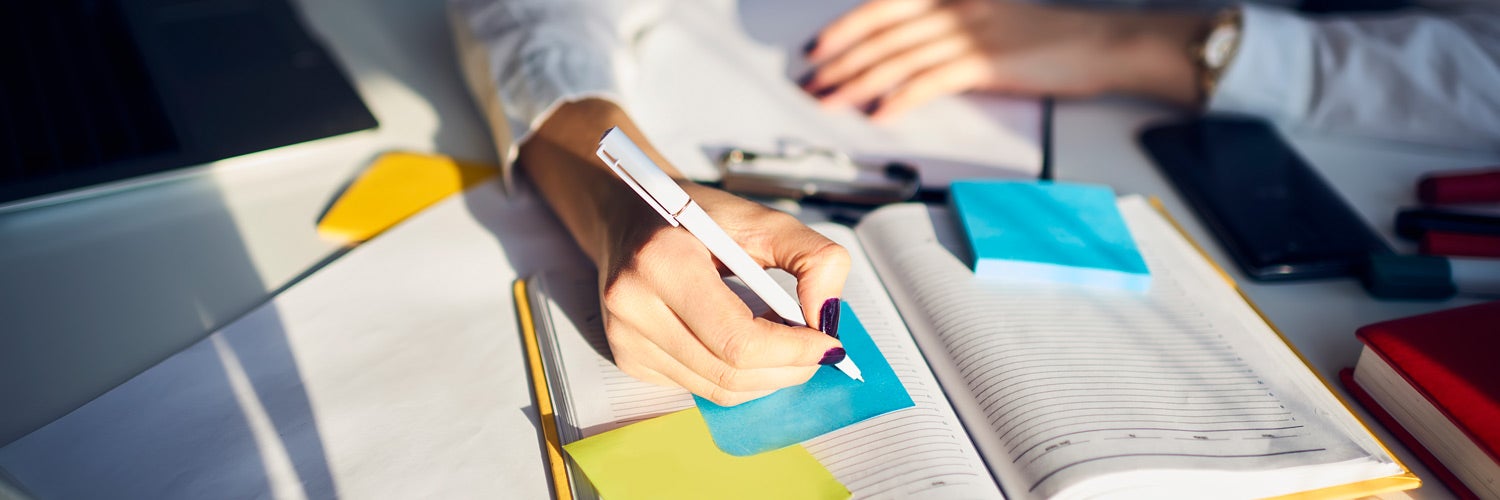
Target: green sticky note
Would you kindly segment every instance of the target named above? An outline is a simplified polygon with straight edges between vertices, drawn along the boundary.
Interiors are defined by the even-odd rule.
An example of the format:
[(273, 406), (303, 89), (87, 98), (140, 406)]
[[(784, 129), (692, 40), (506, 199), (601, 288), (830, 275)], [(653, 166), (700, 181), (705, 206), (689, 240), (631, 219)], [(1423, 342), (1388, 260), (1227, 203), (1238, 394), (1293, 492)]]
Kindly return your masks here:
[(806, 449), (798, 445), (747, 457), (737, 457), (721, 451), (713, 442), (706, 424), (696, 407), (647, 420), (568, 444), (563, 447), (604, 499), (612, 500), (645, 499), (752, 499), (775, 498), (845, 499), (851, 495)]

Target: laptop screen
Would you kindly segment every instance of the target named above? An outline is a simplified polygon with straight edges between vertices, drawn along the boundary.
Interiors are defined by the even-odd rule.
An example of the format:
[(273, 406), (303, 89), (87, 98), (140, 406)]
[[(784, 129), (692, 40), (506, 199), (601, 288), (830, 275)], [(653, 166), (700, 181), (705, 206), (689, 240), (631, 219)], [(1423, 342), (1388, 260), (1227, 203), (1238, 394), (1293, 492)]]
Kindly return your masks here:
[(376, 122), (325, 49), (307, 33), (296, 12), (285, 0), (240, 1), (236, 0), (51, 0), (44, 2), (14, 2), (4, 8), (13, 14), (0, 17), (0, 47), (8, 70), (0, 86), (0, 204), (206, 163), (216, 160), (376, 126)]

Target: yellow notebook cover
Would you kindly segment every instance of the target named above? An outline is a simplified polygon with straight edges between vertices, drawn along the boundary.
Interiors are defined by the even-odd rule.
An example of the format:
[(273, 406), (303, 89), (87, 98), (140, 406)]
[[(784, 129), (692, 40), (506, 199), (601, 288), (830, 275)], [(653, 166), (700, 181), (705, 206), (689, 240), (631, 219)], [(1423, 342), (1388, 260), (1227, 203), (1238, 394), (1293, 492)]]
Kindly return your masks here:
[(516, 281), (513, 287), (519, 323), (528, 360), (528, 366), (546, 449), (548, 471), (552, 478), (552, 488), (556, 499), (561, 500), (573, 498), (565, 464), (562, 454), (562, 444), (557, 430), (556, 417), (551, 404), (551, 395), (543, 367), (535, 325), (525, 278)]

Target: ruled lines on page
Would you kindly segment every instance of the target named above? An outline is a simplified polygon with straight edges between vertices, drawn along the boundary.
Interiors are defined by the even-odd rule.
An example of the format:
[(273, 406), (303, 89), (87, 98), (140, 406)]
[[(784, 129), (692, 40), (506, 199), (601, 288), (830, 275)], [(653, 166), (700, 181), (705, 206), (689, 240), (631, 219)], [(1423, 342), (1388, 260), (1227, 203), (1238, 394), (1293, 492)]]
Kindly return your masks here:
[[(933, 498), (975, 497), (988, 498), (1001, 497), (1000, 491), (905, 326), (852, 232), (841, 226), (820, 225), (815, 228), (846, 248), (851, 254), (851, 269), (844, 288), (844, 296), (882, 352), (915, 403), (915, 407), (876, 418), (809, 441), (804, 445), (859, 497), (884, 498), (928, 497)], [(841, 476), (839, 470), (847, 466), (852, 472)]]
[(970, 393), (952, 398), (971, 428), (984, 427), (990, 432), (974, 436), (1011, 496), (1052, 496), (1081, 481), (1114, 473), (1145, 470), (1268, 470), (1357, 459), (1361, 452), (1309, 408), (1292, 403), (1277, 392), (1294, 385), (1272, 377), (1276, 365), (1246, 350), (1234, 338), (1235, 325), (1206, 304), (1205, 289), (1195, 276), (1178, 276), (1184, 255), (1156, 244), (1164, 227), (1142, 223), (1143, 203), (1126, 215), (1154, 277), (1150, 294), (1081, 287), (982, 282), (944, 246), (925, 209), (874, 215), (859, 227), (867, 248), (879, 248), (882, 273), (899, 291), (902, 308), (922, 310), (921, 324), (946, 348), (947, 359), (933, 365), (945, 377), (959, 378)]
[[(901, 321), (857, 245), (852, 234), (844, 227), (817, 227), (850, 249), (855, 261), (843, 294), (906, 388), (917, 406), (864, 421), (803, 443), (805, 447), (858, 498), (1002, 498), (1001, 493)], [(592, 276), (574, 276), (567, 284), (551, 277), (556, 302), (571, 301), (576, 304), (554, 308), (568, 314), (553, 321), (559, 325), (560, 342), (561, 363), (569, 394), (567, 408), (577, 416), (562, 416), (575, 422), (584, 437), (694, 405), (689, 393), (679, 388), (661, 387), (636, 380), (613, 365), (597, 308), (583, 302), (597, 303), (597, 293)], [(568, 318), (580, 318), (576, 324)]]
[[(693, 406), (694, 400), (681, 388), (643, 383), (616, 368), (609, 359), (602, 358), (596, 361), (598, 370), (603, 376), (608, 405), (614, 424), (618, 426), (622, 426)], [(603, 336), (589, 339), (595, 348), (603, 352), (608, 352), (608, 344)]]

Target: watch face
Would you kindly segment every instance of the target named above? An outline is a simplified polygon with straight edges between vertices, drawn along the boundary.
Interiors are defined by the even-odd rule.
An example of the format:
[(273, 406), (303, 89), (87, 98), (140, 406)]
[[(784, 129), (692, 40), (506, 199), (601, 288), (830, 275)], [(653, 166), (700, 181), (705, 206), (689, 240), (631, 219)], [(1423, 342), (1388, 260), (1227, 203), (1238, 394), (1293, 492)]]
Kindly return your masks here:
[(1220, 69), (1227, 63), (1240, 32), (1234, 25), (1222, 25), (1215, 28), (1204, 43), (1203, 54), (1204, 63), (1211, 68)]

